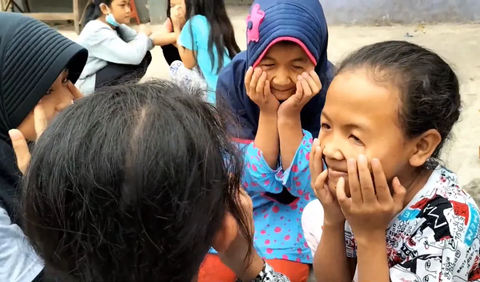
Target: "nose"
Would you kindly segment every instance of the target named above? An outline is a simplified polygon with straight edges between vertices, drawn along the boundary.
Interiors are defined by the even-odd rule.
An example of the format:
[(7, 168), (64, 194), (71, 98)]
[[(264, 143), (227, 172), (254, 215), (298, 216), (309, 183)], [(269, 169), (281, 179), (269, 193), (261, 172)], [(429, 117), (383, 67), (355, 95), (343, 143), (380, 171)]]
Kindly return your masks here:
[(290, 81), (291, 81), (288, 71), (286, 71), (282, 69), (278, 69), (274, 76), (273, 80), (272, 81), (274, 85), (282, 86), (286, 86), (291, 84)]
[(339, 143), (337, 142), (326, 142), (324, 145), (323, 152), (323, 156), (324, 154), (325, 158), (334, 160), (338, 161), (342, 161), (344, 159), (344, 155), (337, 144)]

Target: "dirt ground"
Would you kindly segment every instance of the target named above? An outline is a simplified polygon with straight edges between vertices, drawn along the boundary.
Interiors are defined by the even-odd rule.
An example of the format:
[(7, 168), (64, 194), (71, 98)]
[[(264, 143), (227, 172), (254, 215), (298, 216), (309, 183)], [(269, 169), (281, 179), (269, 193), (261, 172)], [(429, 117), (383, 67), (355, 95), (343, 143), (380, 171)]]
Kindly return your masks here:
[[(456, 71), (461, 83), (461, 89), (463, 104), (461, 119), (455, 127), (453, 137), (444, 150), (442, 158), (447, 167), (458, 174), (461, 185), (469, 190), (472, 195), (480, 202), (480, 160), (479, 156), (480, 136), (480, 97), (478, 92), (480, 88), (480, 57), (478, 53), (480, 42), (480, 25), (438, 24), (440, 25), (428, 25), (416, 32), (417, 26), (384, 26), (380, 27), (366, 26), (329, 26), (329, 39), (328, 56), (333, 63), (337, 63), (350, 52), (364, 45), (385, 40), (407, 40), (434, 50), (450, 63)], [(242, 49), (245, 48), (245, 19), (248, 11), (243, 7), (233, 7), (228, 10), (236, 32), (237, 41)], [(157, 47), (152, 51), (153, 59), (146, 77), (161, 78), (168, 78), (168, 67), (163, 57), (161, 49)], [(69, 28), (60, 28), (60, 32), (71, 39), (75, 39), (77, 35)], [(160, 28), (157, 26), (151, 26), (154, 30)]]

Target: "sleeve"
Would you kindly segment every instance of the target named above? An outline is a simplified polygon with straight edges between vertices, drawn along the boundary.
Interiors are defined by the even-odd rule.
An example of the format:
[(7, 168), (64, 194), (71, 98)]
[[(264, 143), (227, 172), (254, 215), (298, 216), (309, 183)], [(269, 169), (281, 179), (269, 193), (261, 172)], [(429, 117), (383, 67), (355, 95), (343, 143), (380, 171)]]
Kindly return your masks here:
[(313, 140), (311, 133), (303, 129), (303, 138), (296, 152), (291, 164), (287, 169), (283, 168), (283, 171), (279, 171), (276, 176), (278, 180), (282, 182), (283, 186), (285, 186), (292, 196), (297, 197), (301, 197), (304, 193), (309, 192), (313, 193), (310, 183), (311, 177), (309, 167), (309, 157)]
[(44, 266), (42, 261), (36, 254), (33, 249), (28, 243), (27, 239), (18, 225), (12, 224), (6, 210), (0, 207), (0, 281), (33, 281), (42, 271)]
[(119, 35), (125, 42), (129, 42), (133, 40), (137, 37), (138, 33), (135, 30), (124, 24), (122, 24), (116, 29)]
[(89, 49), (89, 55), (113, 63), (120, 64), (137, 65), (141, 63), (146, 54), (153, 46), (153, 44), (150, 38), (144, 34), (140, 33), (134, 39), (129, 42), (126, 42), (117, 35), (107, 28), (103, 28), (92, 34), (92, 38), (90, 38), (91, 46)]
[(357, 249), (356, 242), (354, 238), (353, 233), (348, 223), (349, 222), (345, 222), (345, 240), (346, 254), (347, 258), (357, 258)]
[(247, 192), (252, 193), (258, 192), (262, 193), (267, 192), (277, 194), (281, 192), (282, 188), (281, 182), (277, 181), (276, 174), (280, 171), (280, 167), (275, 170), (271, 169), (264, 159), (263, 153), (255, 146), (253, 140), (247, 144), (237, 142), (237, 144), (244, 154), (244, 159), (243, 186)]
[(204, 31), (209, 30), (208, 22), (203, 18), (199, 16), (195, 16), (188, 20), (185, 24), (180, 33), (178, 41), (181, 45), (187, 49), (195, 51), (199, 49), (198, 45), (200, 41), (198, 37), (201, 33), (198, 31)]

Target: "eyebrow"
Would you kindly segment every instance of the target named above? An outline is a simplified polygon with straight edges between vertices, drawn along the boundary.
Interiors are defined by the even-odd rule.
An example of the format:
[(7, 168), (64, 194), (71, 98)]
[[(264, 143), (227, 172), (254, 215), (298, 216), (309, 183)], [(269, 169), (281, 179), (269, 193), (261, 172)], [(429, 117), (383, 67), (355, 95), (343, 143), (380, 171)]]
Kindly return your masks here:
[[(307, 61), (307, 59), (303, 57), (300, 57), (290, 60), (290, 63), (300, 62), (303, 63)], [(269, 56), (266, 56), (262, 59), (265, 60), (269, 60), (276, 61), (275, 59)]]
[[(344, 125), (342, 126), (348, 129), (356, 129), (362, 131), (368, 131), (368, 128), (360, 123), (351, 122)], [(326, 119), (330, 120), (330, 119), (326, 113), (322, 111), (322, 117), (323, 115)]]

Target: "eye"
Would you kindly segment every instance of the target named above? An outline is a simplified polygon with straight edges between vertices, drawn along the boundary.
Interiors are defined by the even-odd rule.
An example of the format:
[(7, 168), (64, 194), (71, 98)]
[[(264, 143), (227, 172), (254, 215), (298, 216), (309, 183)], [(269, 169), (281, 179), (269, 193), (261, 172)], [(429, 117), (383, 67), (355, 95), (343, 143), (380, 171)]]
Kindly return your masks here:
[(356, 144), (360, 145), (364, 145), (363, 143), (359, 138), (352, 134), (352, 135), (349, 136), (349, 138), (353, 140)]
[(292, 66), (292, 68), (298, 71), (302, 71), (305, 69), (301, 66)]
[(52, 93), (53, 91), (53, 89), (49, 89), (45, 94), (46, 95), (48, 95)]
[(261, 66), (268, 68), (273, 67), (276, 65), (272, 63), (268, 63), (266, 64), (262, 64)]
[(69, 80), (68, 81), (68, 77), (65, 77), (62, 81), (63, 84), (67, 84)]
[(322, 123), (321, 125), (321, 129), (325, 130), (329, 130), (331, 128), (329, 124), (325, 123)]

